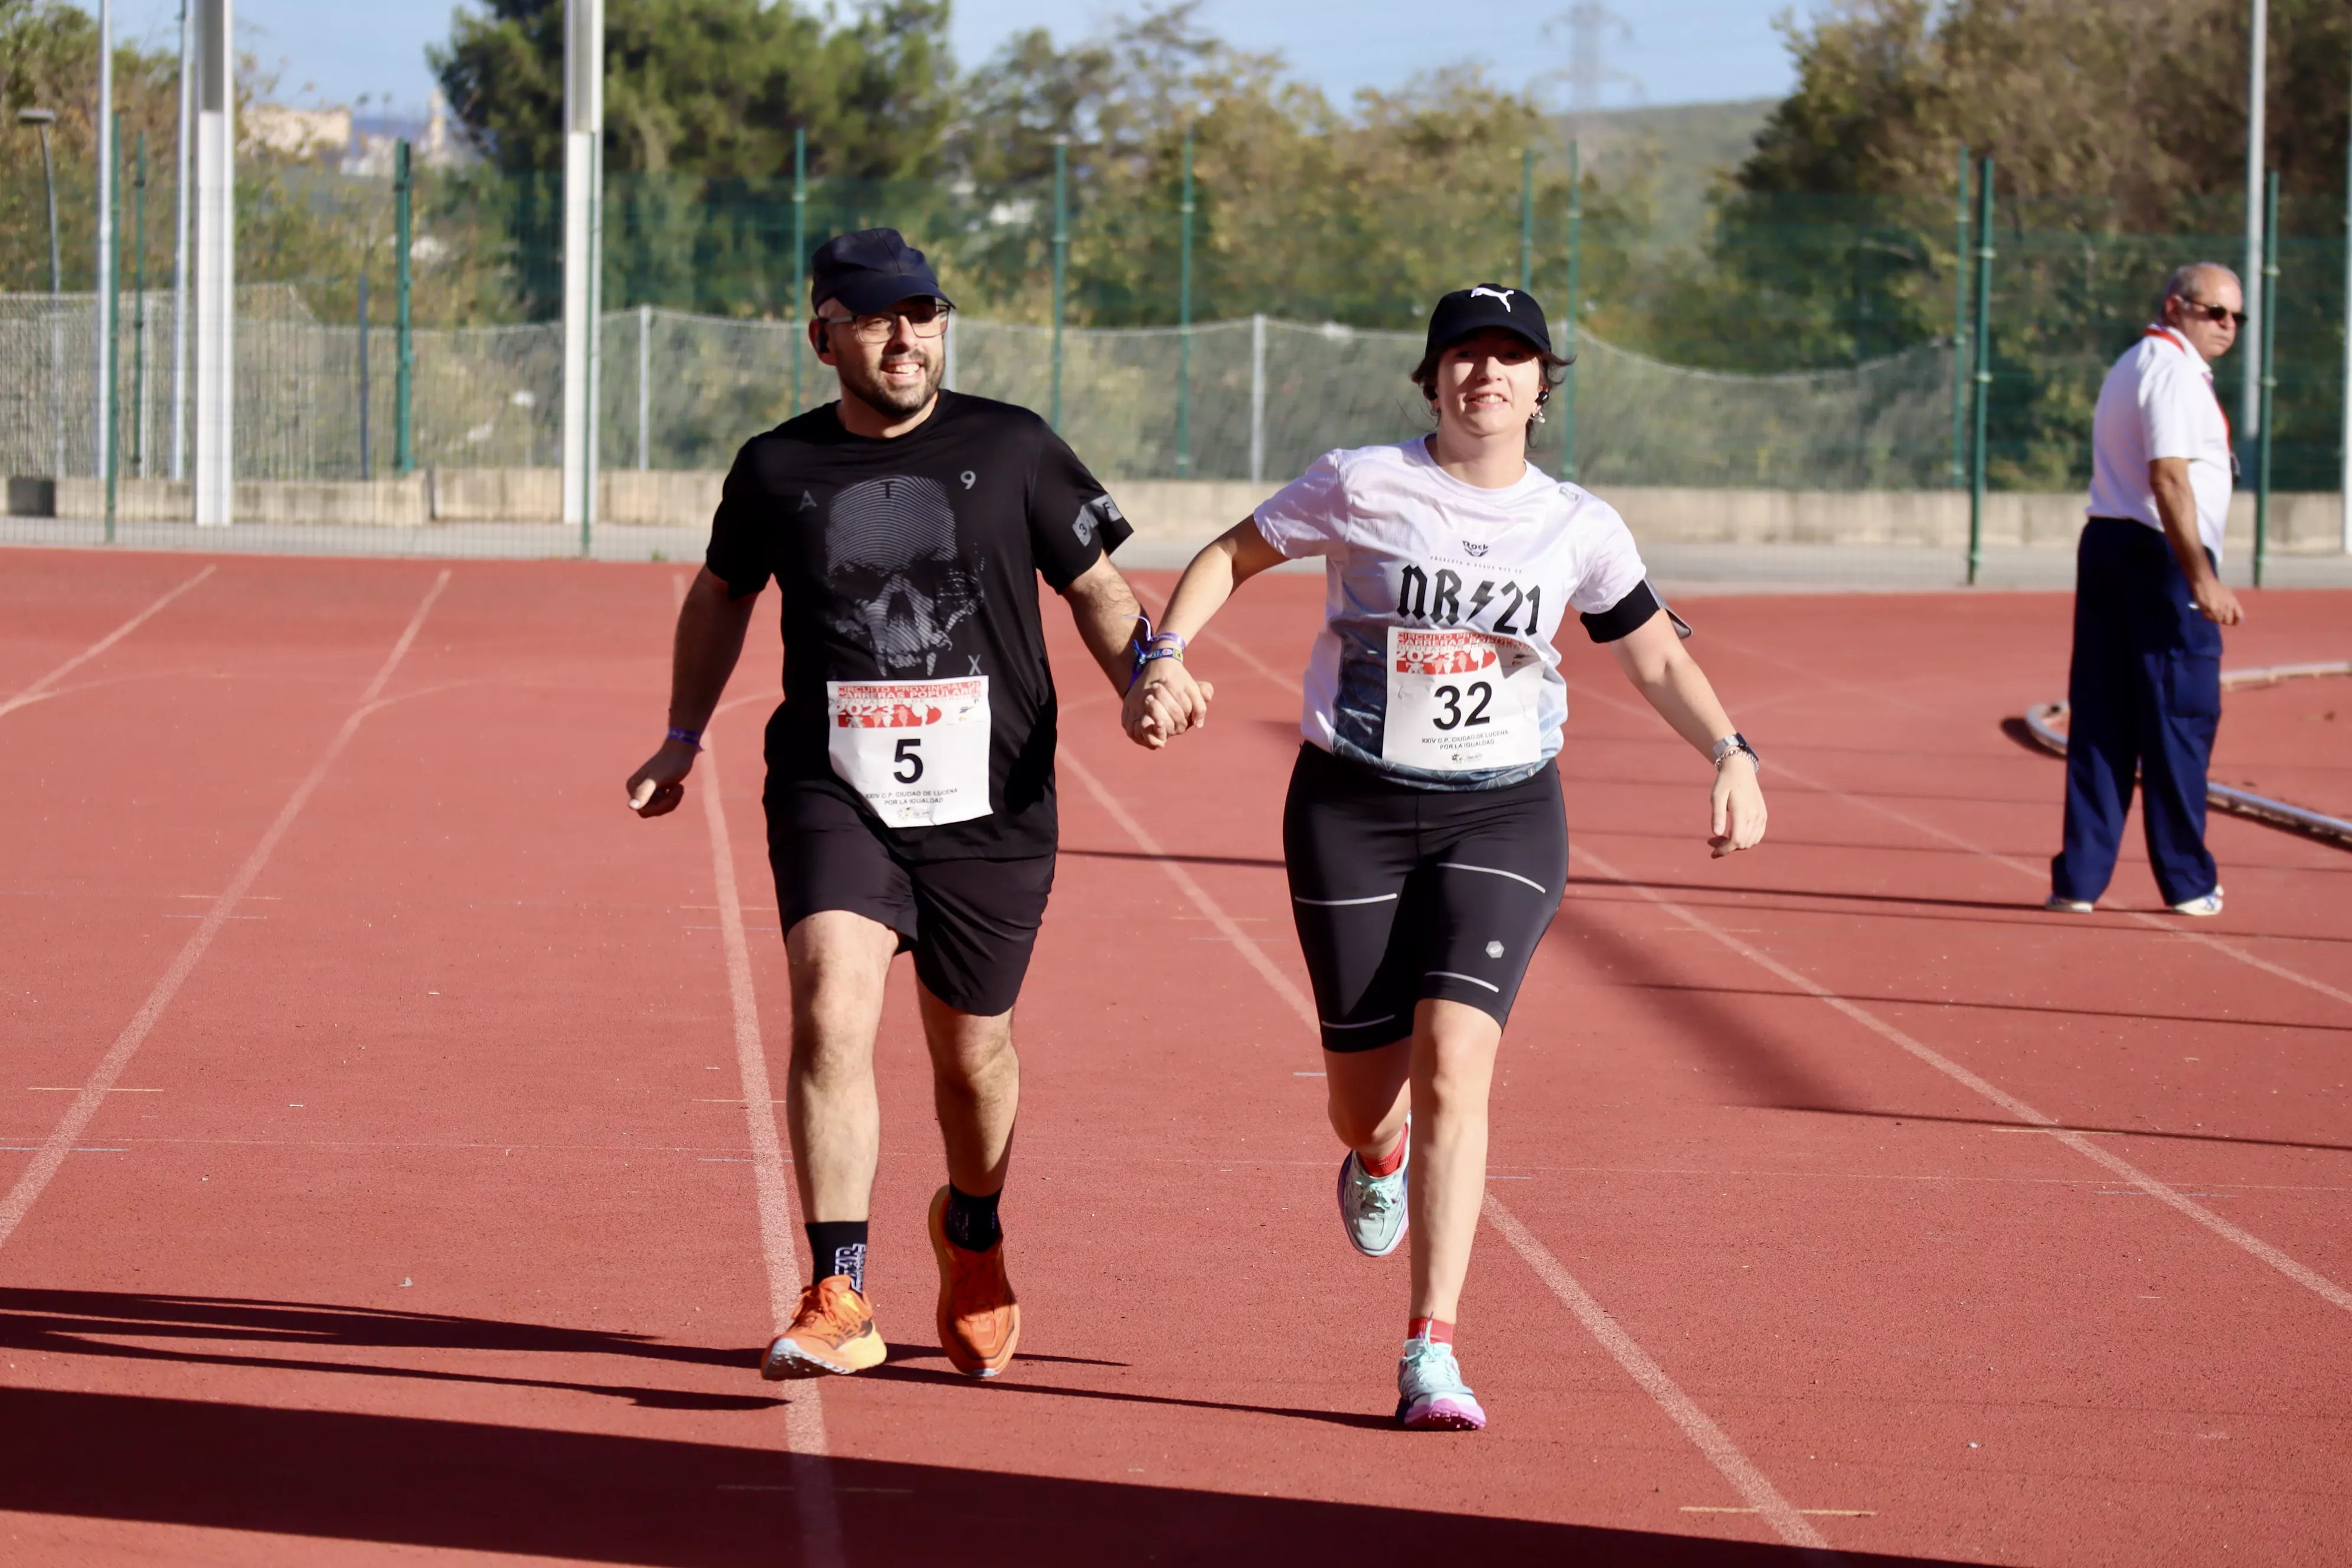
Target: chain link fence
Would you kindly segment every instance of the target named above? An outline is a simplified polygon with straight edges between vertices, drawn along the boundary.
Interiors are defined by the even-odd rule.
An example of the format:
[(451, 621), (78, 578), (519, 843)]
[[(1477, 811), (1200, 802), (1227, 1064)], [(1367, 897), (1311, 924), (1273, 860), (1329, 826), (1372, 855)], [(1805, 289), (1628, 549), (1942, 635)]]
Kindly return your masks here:
[[(1181, 329), (1066, 329), (1060, 338), (1060, 429), (1083, 458), (1106, 478), (1283, 481), (1330, 447), (1398, 439), (1430, 428), (1424, 403), (1406, 378), (1422, 348), (1419, 335), (1255, 319)], [(1947, 482), (1953, 384), (1948, 346), (1927, 345), (1849, 369), (1748, 376), (1674, 367), (1586, 336), (1573, 382), (1536, 437), (1536, 459), (1557, 472), (1572, 423), (1579, 478), (1598, 485), (1759, 487), (1812, 489), (1916, 489)], [(737, 321), (643, 307), (605, 316), (600, 331), (600, 465), (605, 469), (723, 470), (744, 438), (835, 396), (835, 380), (790, 323)], [(240, 480), (331, 481), (387, 477), (394, 470), (395, 333), (313, 320), (290, 287), (240, 289), (236, 371), (236, 474)], [(551, 469), (561, 459), (562, 329), (550, 324), (415, 331), (411, 451), (415, 468)], [(12, 476), (97, 476), (93, 301), (88, 297), (0, 296), (0, 468)], [(172, 300), (162, 294), (148, 300), (142, 330), (127, 307), (122, 374), (118, 473), (129, 479), (172, 475)], [(954, 388), (1049, 412), (1054, 403), (1055, 335), (1049, 328), (958, 318), (950, 337), (949, 379)]]

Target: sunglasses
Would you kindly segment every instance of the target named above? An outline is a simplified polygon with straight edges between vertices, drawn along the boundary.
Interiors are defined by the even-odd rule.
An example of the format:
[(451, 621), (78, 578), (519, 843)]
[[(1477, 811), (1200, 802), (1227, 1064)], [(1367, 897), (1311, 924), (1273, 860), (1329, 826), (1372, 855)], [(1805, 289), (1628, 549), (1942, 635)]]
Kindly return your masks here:
[(820, 315), (820, 320), (831, 326), (847, 327), (859, 341), (870, 343), (886, 342), (895, 332), (897, 320), (904, 319), (912, 336), (920, 339), (936, 338), (944, 332), (950, 308), (942, 300), (934, 297), (905, 300), (890, 311), (854, 317), (846, 313)]
[(2249, 318), (2244, 311), (2232, 311), (2221, 305), (2191, 300), (2185, 297), (2179, 297), (2184, 307), (2192, 314), (2217, 324), (2226, 320), (2233, 322), (2236, 329), (2242, 330)]

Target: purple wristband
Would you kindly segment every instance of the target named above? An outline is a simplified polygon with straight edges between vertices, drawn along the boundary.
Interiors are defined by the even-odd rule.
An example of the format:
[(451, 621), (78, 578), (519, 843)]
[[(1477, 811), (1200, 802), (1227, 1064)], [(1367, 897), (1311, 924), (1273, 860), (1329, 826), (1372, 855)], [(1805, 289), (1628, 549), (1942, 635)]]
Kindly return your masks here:
[(673, 726), (667, 729), (667, 741), (688, 744), (698, 751), (701, 751), (700, 742), (702, 731)]

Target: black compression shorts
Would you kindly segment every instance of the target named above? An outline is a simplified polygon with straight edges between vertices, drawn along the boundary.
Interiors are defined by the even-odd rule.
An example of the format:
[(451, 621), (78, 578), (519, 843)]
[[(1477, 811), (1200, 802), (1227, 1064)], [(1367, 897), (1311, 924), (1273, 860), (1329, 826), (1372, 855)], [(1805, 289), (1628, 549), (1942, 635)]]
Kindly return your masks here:
[(1313, 987), (1325, 1048), (1341, 1053), (1371, 1049), (1411, 1036), (1416, 1002), (1435, 997), (1467, 1004), (1506, 1023), (1528, 964), (1560, 901), (1567, 872), (1568, 842), (1557, 767), (1549, 764), (1520, 783), (1489, 790), (1446, 792), (1414, 789), (1309, 745), (1302, 745), (1285, 805), (1284, 843), (1295, 921)]
[(912, 862), (895, 854), (875, 824), (829, 787), (806, 788), (771, 776), (765, 796), (770, 856), (783, 931), (814, 912), (845, 910), (887, 926), (898, 933), (900, 952), (912, 951), (918, 978), (938, 999), (964, 1013), (989, 1017), (1011, 1011), (1022, 987), (1053, 881), (1055, 859), (1052, 854), (1011, 860), (956, 859)]

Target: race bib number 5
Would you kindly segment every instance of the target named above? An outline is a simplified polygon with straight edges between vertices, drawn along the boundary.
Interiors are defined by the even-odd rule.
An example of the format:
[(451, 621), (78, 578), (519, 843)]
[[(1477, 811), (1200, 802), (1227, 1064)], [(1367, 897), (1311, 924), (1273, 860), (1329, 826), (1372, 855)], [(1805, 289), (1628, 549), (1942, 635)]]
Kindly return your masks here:
[(1471, 630), (1427, 630), (1391, 626), (1388, 631), (1387, 698), (1381, 755), (1386, 761), (1429, 771), (1457, 772), (1526, 765), (1540, 760), (1538, 706), (1544, 663), (1535, 650), (1520, 641)]
[(827, 683), (829, 756), (834, 773), (857, 791), (879, 818), (893, 828), (931, 826), (988, 816), (991, 719), (986, 676), (950, 679)]

